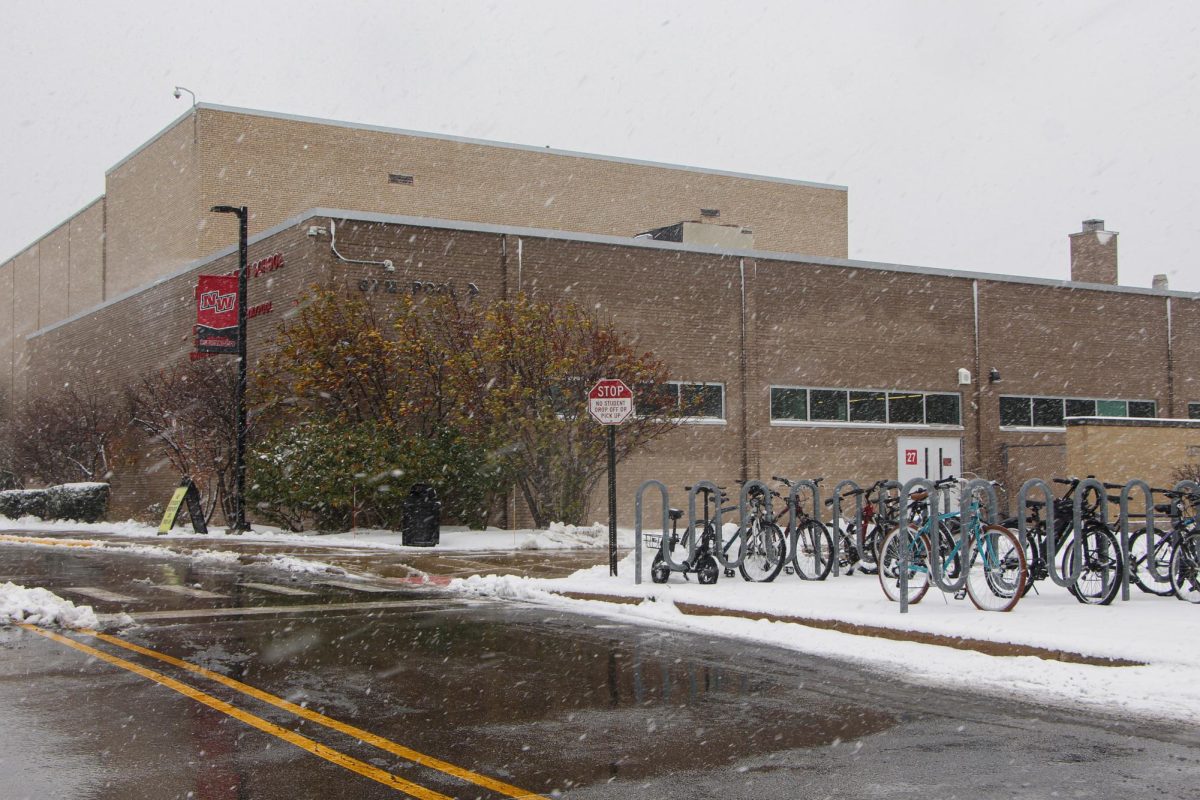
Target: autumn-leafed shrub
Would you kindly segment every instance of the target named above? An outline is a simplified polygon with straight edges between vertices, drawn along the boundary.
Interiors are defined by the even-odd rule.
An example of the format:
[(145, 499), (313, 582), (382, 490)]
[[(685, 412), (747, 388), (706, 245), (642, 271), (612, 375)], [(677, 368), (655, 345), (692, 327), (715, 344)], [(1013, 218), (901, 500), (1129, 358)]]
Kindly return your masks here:
[(305, 515), (318, 517), (329, 527), (344, 527), (362, 514), (393, 527), (398, 519), (391, 504), (417, 482), (433, 484), (442, 499), (445, 519), (480, 524), (516, 485), (539, 528), (555, 521), (582, 523), (593, 490), (606, 470), (606, 431), (586, 414), (587, 392), (600, 378), (619, 378), (640, 390), (637, 415), (618, 428), (618, 461), (675, 426), (678, 409), (662, 387), (668, 379), (664, 366), (652, 354), (635, 352), (611, 326), (576, 304), (535, 301), (524, 296), (489, 303), (443, 295), (421, 300), (399, 296), (383, 321), (365, 301), (319, 290), (292, 322), (281, 329), (271, 354), (261, 362), (257, 396), (262, 415), (276, 424), (255, 455), (255, 493), (263, 513), (284, 524), (297, 526)]

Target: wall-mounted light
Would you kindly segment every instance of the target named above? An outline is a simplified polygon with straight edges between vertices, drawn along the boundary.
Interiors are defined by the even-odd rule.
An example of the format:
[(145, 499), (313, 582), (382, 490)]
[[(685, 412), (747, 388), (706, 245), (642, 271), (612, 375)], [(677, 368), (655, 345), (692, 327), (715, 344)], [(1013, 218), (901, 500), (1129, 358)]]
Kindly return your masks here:
[(1001, 375), (998, 369), (993, 367), (989, 371), (989, 383), (998, 383), (1002, 381)]

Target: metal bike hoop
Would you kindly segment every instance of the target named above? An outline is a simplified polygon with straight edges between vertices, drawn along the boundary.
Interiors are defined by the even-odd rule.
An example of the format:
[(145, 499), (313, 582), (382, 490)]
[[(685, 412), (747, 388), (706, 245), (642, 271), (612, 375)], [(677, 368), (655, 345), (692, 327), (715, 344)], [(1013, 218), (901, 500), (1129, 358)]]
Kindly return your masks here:
[[(854, 495), (856, 500), (856, 512), (855, 516), (857, 544), (860, 560), (865, 546), (865, 533), (863, 524), (864, 494), (858, 484), (851, 480), (844, 480), (837, 484), (833, 492), (831, 524), (834, 542), (834, 554), (833, 573), (835, 577), (840, 576), (841, 542), (841, 527), (840, 508), (844, 487), (852, 487), (858, 492)], [(815, 508), (813, 513), (819, 518), (819, 508)]]
[(750, 523), (749, 497), (753, 490), (757, 488), (761, 491), (769, 521), (773, 521), (772, 512), (770, 506), (771, 490), (766, 484), (759, 480), (752, 480), (744, 482), (739, 497), (739, 522), (737, 535), (741, 536), (742, 544), (738, 558), (732, 561), (726, 558), (725, 554), (723, 526), (721, 522), (721, 511), (719, 501), (717, 507), (715, 549), (715, 556), (723, 569), (731, 570), (739, 567), (744, 563), (747, 553), (747, 533)]
[(1071, 582), (1075, 582), (1081, 574), (1084, 567), (1082, 555), (1083, 546), (1082, 542), (1083, 534), (1082, 506), (1083, 499), (1088, 490), (1095, 490), (1099, 498), (1099, 504), (1100, 520), (1103, 527), (1108, 528), (1108, 502), (1106, 489), (1100, 481), (1089, 477), (1079, 482), (1074, 491), (1072, 510), (1075, 535), (1074, 539), (1077, 546), (1072, 552), (1078, 570)]
[(1082, 575), (1083, 565), (1082, 537), (1076, 535), (1072, 540), (1075, 568), (1070, 576), (1061, 575), (1058, 568), (1058, 535), (1056, 527), (1055, 497), (1054, 490), (1043, 480), (1034, 478), (1025, 482), (1020, 491), (1018, 498), (1018, 531), (1021, 547), (1026, 549), (1028, 541), (1028, 509), (1026, 505), (1029, 492), (1035, 489), (1040, 491), (1045, 499), (1046, 551), (1045, 559), (1048, 575), (1054, 583), (1065, 588), (1070, 586)]
[(1120, 520), (1119, 543), (1124, 562), (1121, 578), (1121, 601), (1128, 601), (1130, 597), (1129, 583), (1132, 569), (1132, 562), (1129, 541), (1129, 502), (1132, 491), (1141, 488), (1145, 504), (1145, 531), (1149, 568), (1152, 576), (1160, 580), (1168, 580), (1168, 576), (1162, 576), (1157, 573), (1154, 563), (1153, 554), (1154, 540), (1150, 532), (1154, 530), (1154, 504), (1152, 488), (1144, 481), (1139, 479), (1132, 479), (1122, 488), (1119, 500), (1120, 512)]
[(645, 491), (649, 488), (657, 488), (660, 493), (662, 509), (662, 545), (664, 554), (669, 548), (669, 542), (670, 534), (668, 530), (669, 520), (669, 495), (667, 487), (662, 482), (655, 480), (647, 480), (641, 484), (637, 491), (635, 505), (635, 584), (639, 586), (642, 582), (643, 546), (643, 498)]
[[(715, 499), (715, 521), (712, 521), (716, 535), (716, 545), (719, 554), (721, 542), (722, 514), (721, 509), (721, 490), (714, 482), (703, 480), (694, 484), (688, 494), (688, 527), (685, 535), (688, 541), (688, 564), (695, 566), (696, 553), (699, 545), (699, 537), (703, 536), (703, 531), (697, 531), (696, 504), (696, 498), (702, 489), (709, 488)], [(664, 555), (664, 560), (670, 567), (672, 571), (686, 571), (687, 567), (683, 564), (674, 561), (668, 555)]]
[[(815, 521), (820, 522), (820, 498), (819, 487), (814, 481), (805, 479), (792, 483), (788, 498), (788, 510), (789, 514), (788, 529), (788, 540), (792, 563), (797, 575), (801, 575), (796, 559), (799, 531), (796, 525), (796, 511), (798, 496), (802, 490), (808, 490), (813, 502), (813, 512), (812, 516)], [(837, 560), (835, 543), (834, 567), (836, 570)]]

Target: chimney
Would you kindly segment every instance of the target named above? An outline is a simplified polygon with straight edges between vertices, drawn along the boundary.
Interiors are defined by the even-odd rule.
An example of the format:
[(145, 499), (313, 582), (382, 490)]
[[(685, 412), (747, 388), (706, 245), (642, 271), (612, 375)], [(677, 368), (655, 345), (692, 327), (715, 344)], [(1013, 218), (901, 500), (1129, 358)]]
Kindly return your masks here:
[(1103, 220), (1097, 219), (1083, 220), (1081, 232), (1070, 234), (1071, 274), (1071, 281), (1116, 285), (1118, 281), (1117, 242), (1118, 233), (1105, 230)]
[(1167, 274), (1157, 274), (1153, 276), (1152, 285), (1152, 289), (1165, 291), (1169, 290), (1169, 280)]

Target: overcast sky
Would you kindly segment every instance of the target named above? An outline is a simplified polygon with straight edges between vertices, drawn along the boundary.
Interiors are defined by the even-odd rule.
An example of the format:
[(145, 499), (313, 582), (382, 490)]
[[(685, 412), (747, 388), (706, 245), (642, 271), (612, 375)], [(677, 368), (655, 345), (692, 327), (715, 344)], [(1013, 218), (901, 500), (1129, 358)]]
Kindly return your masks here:
[(1172, 288), (1200, 292), (1198, 191), (1198, 3), (1181, 2), (933, 2), (580, 2), (364, 2), (44, 3), (3, 0), (0, 65), (4, 142), (0, 163), (0, 259), (7, 259), (104, 191), (103, 172), (187, 109), (171, 90), (183, 84), (205, 102), (845, 185), (849, 187), (851, 258), (1066, 279), (1069, 272), (1067, 235), (1095, 216), (1119, 233), (1121, 284), (1148, 287), (1154, 273), (1168, 273)]

